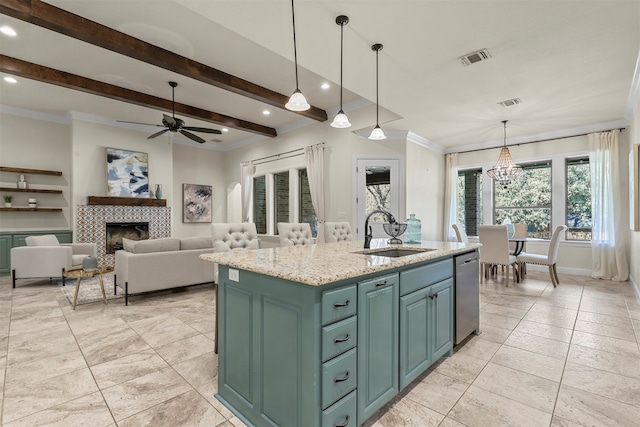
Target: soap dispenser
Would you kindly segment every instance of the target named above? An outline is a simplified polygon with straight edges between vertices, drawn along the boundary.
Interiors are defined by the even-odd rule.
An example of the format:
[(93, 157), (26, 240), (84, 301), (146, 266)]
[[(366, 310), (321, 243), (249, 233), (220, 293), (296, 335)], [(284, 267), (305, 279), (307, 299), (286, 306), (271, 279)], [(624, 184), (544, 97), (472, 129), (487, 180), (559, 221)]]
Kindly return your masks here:
[(414, 216), (416, 215), (412, 213), (406, 221), (407, 226), (404, 243), (421, 243), (422, 239), (421, 228), (421, 221)]

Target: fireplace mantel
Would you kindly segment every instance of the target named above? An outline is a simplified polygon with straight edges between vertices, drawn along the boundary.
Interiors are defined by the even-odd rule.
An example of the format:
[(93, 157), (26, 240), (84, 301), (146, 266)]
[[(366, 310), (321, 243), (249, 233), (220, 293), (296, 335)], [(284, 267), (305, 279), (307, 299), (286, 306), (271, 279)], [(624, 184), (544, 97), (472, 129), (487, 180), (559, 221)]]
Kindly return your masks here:
[(166, 207), (166, 199), (141, 198), (133, 197), (98, 196), (87, 196), (87, 205), (105, 205), (128, 206), (141, 206)]

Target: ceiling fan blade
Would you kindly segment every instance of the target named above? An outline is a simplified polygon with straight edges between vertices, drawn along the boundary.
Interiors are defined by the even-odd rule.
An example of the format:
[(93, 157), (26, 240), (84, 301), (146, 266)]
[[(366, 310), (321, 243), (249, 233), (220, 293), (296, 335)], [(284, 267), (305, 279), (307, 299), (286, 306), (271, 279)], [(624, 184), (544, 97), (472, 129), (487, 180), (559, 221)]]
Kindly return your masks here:
[(220, 130), (207, 128), (184, 126), (183, 129), (191, 131), (206, 133), (213, 134), (219, 134), (223, 133)]
[(147, 139), (151, 139), (161, 135), (169, 131), (169, 129), (165, 129), (163, 130), (158, 132), (147, 137)]
[(205, 143), (206, 141), (200, 137), (187, 131), (183, 129), (180, 129), (179, 132), (183, 135), (199, 143)]
[(136, 124), (150, 126), (163, 127), (163, 125), (154, 124), (135, 122), (127, 121), (117, 120), (117, 122), (124, 123), (132, 124)]
[(163, 114), (164, 119), (169, 125), (169, 127), (177, 127), (177, 125), (176, 120), (172, 117), (165, 114)]

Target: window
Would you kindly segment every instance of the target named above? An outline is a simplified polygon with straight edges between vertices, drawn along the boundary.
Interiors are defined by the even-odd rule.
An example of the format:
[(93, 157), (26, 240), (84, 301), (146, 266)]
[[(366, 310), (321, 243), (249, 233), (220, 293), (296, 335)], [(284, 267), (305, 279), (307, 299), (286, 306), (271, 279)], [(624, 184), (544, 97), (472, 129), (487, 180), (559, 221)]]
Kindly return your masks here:
[(282, 222), (289, 222), (289, 198), (290, 187), (289, 184), (289, 171), (273, 174), (274, 180), (274, 192), (275, 196), (274, 201), (274, 230), (277, 230), (277, 223)]
[(266, 176), (260, 176), (258, 177), (254, 177), (253, 184), (253, 218), (256, 225), (257, 233), (262, 234), (267, 234), (267, 211), (266, 188)]
[(566, 159), (566, 219), (567, 229), (565, 238), (568, 240), (591, 241), (591, 202), (590, 173), (589, 158)]
[(307, 172), (307, 169), (301, 169), (297, 171), (300, 185), (299, 198), (299, 222), (310, 224), (313, 236), (316, 237), (318, 224), (317, 217), (312, 202)]
[(458, 174), (458, 208), (457, 223), (464, 225), (467, 235), (477, 236), (477, 225), (482, 224), (482, 186), (483, 180), (482, 169), (477, 169), (460, 171)]
[(551, 203), (552, 199), (551, 188), (551, 161), (546, 161), (521, 165), (524, 171), (518, 179), (506, 187), (494, 184), (494, 224), (502, 224), (507, 218), (513, 223), (527, 223), (527, 237), (534, 238), (549, 239), (551, 232)]
[[(382, 166), (366, 166), (366, 215), (376, 210), (383, 210), (387, 212), (391, 212), (391, 199), (390, 194), (391, 190), (390, 173), (390, 167)], [(382, 214), (378, 213), (370, 217), (370, 222), (386, 222), (387, 220)]]

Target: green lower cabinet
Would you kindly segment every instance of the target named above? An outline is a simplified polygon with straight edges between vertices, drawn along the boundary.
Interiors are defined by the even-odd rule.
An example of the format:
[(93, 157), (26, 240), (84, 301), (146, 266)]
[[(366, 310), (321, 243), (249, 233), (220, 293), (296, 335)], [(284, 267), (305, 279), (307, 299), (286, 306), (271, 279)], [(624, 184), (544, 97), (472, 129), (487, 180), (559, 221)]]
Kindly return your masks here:
[(453, 280), (450, 278), (400, 297), (400, 389), (404, 388), (419, 376), (432, 364), (438, 359), (452, 350), (453, 344), (453, 305), (452, 290)]
[(358, 386), (357, 390), (358, 410), (358, 426), (366, 420), (398, 393), (398, 308), (399, 274), (392, 274), (365, 281), (358, 283)]
[(12, 246), (12, 237), (8, 235), (0, 235), (0, 254), (2, 254), (0, 257), (0, 276), (9, 275), (11, 270), (10, 263), (10, 250)]

